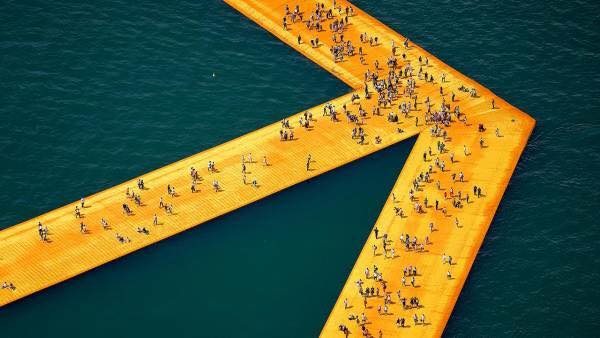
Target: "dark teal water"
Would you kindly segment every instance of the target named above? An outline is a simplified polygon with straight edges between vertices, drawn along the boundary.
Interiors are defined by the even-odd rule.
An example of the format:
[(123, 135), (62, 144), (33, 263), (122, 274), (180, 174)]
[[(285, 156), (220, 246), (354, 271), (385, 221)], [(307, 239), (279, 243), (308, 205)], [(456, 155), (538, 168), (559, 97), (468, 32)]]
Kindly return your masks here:
[[(0, 3), (0, 229), (202, 150), (349, 91), (345, 85), (219, 1), (178, 2), (72, 1), (4, 1)], [(357, 5), (537, 119), (538, 125), (523, 155), (447, 327), (446, 336), (595, 336), (600, 332), (599, 283), (600, 271), (599, 192), (600, 90), (599, 5), (592, 1), (497, 2), (493, 1), (412, 2), (360, 0)], [(317, 335), (414, 142), (408, 141), (300, 185), (23, 300), (0, 309), (0, 337), (104, 337), (109, 336), (308, 337)]]

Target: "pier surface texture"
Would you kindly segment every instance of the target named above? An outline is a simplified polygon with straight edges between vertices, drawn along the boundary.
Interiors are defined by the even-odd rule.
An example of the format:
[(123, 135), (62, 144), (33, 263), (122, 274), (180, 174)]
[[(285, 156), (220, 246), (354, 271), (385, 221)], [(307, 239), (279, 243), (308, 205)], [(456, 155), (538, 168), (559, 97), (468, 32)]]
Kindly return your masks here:
[[(344, 336), (339, 325), (346, 325), (351, 336), (361, 336), (364, 329), (374, 336), (434, 336), (441, 335), (513, 172), (535, 124), (532, 118), (412, 43), (377, 20), (345, 1), (325, 4), (322, 18), (311, 17), (318, 1), (302, 0), (290, 4), (290, 13), (298, 4), (303, 18), (286, 15), (285, 2), (273, 0), (225, 0), (230, 5), (274, 35), (348, 84), (354, 92), (306, 110), (313, 116), (305, 126), (305, 111), (289, 117), (289, 128), (278, 122), (116, 186), (87, 197), (79, 219), (73, 213), (79, 201), (0, 231), (0, 282), (9, 281), (15, 287), (0, 290), (0, 307), (161, 240), (415, 135), (418, 139), (374, 227), (379, 232), (369, 236), (321, 332), (324, 337)], [(367, 70), (385, 79), (394, 70), (398, 89), (390, 104), (380, 104), (372, 79), (365, 80)], [(429, 119), (427, 100), (433, 114), (444, 103), (452, 114), (451, 122), (437, 125)], [(330, 48), (351, 41), (356, 50), (335, 63)], [(347, 22), (334, 40), (331, 23), (347, 18)], [(191, 191), (191, 166), (199, 172), (195, 193)], [(48, 229), (47, 240), (40, 240), (38, 222)], [(364, 130), (364, 140), (351, 136), (355, 128)], [(138, 204), (125, 194), (128, 189), (142, 200)], [(339, 116), (334, 120), (326, 108), (330, 103)], [(294, 134), (292, 140), (281, 140), (281, 131)], [(406, 114), (400, 112), (400, 105), (412, 102)], [(161, 201), (174, 209), (169, 213), (160, 207)], [(216, 169), (209, 171), (206, 164), (213, 160)], [(139, 178), (145, 180), (143, 190), (136, 185)], [(453, 112), (457, 105), (460, 110), (461, 122)], [(176, 194), (167, 194), (167, 185), (175, 188)], [(123, 212), (123, 203), (132, 209), (129, 214)], [(406, 90), (410, 82), (415, 82), (414, 91)], [(390, 56), (397, 60), (396, 65), (388, 64)], [(388, 118), (390, 113), (398, 114), (398, 120)], [(405, 268), (410, 267), (416, 274), (406, 274)], [(322, 26), (318, 31), (313, 24), (318, 21)], [(400, 317), (405, 319), (404, 327), (398, 324)], [(138, 227), (147, 228), (148, 232), (138, 232)], [(346, 114), (358, 117), (350, 122)], [(423, 73), (433, 78), (426, 82)], [(87, 229), (80, 231), (81, 221)], [(356, 52), (362, 46), (362, 57)], [(365, 85), (371, 94), (365, 96)], [(109, 226), (101, 226), (102, 218)], [(418, 298), (418, 305), (409, 302)]]

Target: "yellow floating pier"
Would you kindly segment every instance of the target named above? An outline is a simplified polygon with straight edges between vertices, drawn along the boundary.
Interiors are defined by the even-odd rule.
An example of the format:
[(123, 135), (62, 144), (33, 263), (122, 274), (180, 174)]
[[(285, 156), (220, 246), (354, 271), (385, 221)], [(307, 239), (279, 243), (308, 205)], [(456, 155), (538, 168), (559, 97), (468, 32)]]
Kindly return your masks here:
[[(318, 1), (304, 0), (289, 4), (290, 15), (286, 15), (285, 3), (273, 0), (225, 0), (228, 4), (348, 84), (357, 91), (289, 117), (287, 127), (278, 122), (86, 198), (80, 219), (75, 216), (75, 206), (82, 207), (79, 201), (0, 231), (0, 282), (12, 283), (15, 289), (0, 289), (0, 306), (7, 304), (298, 183), (418, 134), (418, 139), (375, 226), (379, 233), (369, 237), (321, 333), (323, 337), (344, 336), (339, 327), (347, 327), (349, 336), (360, 336), (364, 330), (375, 336), (437, 336), (441, 335), (514, 169), (535, 123), (532, 118), (413, 44), (403, 45), (406, 39), (367, 14), (343, 0), (323, 5), (320, 18), (314, 14)], [(392, 68), (396, 73), (410, 64), (413, 71), (400, 76), (398, 95), (387, 105), (381, 105), (371, 80), (364, 79), (367, 71), (385, 79)], [(431, 121), (426, 122), (427, 97), (433, 112), (443, 105), (458, 106), (466, 121), (453, 120), (449, 126), (439, 125), (439, 131)], [(330, 47), (351, 41), (356, 51), (335, 62)], [(344, 27), (333, 37), (331, 25), (335, 21), (344, 20)], [(48, 229), (47, 241), (40, 240), (38, 222)], [(408, 266), (417, 268), (416, 276), (402, 276)], [(406, 115), (399, 112), (401, 103), (413, 103)], [(199, 174), (192, 192), (192, 166)], [(140, 197), (139, 204), (126, 195), (127, 190)], [(407, 235), (417, 246), (407, 245), (401, 240)], [(405, 89), (411, 81), (415, 82), (414, 93)], [(161, 206), (161, 202), (173, 208), (168, 214)], [(390, 57), (396, 58), (395, 68), (387, 64)], [(144, 189), (137, 187), (137, 179), (144, 179)], [(419, 306), (410, 306), (410, 299), (419, 299)], [(426, 82), (419, 70), (434, 78)], [(302, 18), (292, 13), (298, 4)], [(330, 106), (337, 112), (337, 119), (332, 119)], [(215, 170), (208, 170), (208, 162), (215, 162)], [(175, 187), (175, 194), (168, 194), (167, 186)], [(132, 210), (128, 215), (123, 210), (123, 203)], [(381, 276), (373, 278), (374, 265)], [(452, 265), (442, 261), (452, 255)], [(365, 290), (372, 287), (376, 292), (368, 295)], [(390, 113), (397, 114), (398, 120), (388, 118)], [(371, 95), (365, 98), (365, 84)], [(359, 127), (365, 132), (361, 142)], [(404, 327), (398, 324), (400, 319), (405, 319)], [(481, 195), (476, 194), (475, 186), (481, 189)], [(347, 114), (357, 116), (350, 122)], [(352, 138), (354, 128), (359, 134)], [(81, 231), (82, 221), (87, 231)], [(282, 140), (283, 132), (289, 140)]]

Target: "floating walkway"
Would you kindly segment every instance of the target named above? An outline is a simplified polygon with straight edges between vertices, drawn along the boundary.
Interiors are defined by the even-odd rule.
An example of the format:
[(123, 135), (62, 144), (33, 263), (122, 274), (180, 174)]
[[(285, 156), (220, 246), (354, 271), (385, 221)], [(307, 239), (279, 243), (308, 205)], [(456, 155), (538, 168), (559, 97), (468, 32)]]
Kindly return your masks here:
[[(347, 326), (350, 336), (360, 336), (363, 328), (376, 336), (380, 330), (385, 338), (401, 335), (420, 336), (437, 336), (441, 335), (514, 169), (535, 123), (532, 118), (413, 44), (402, 46), (405, 38), (354, 6), (344, 30), (344, 40), (363, 48), (364, 56), (346, 56), (342, 62), (334, 62), (330, 50), (333, 43), (330, 22), (345, 17), (346, 1), (336, 1), (341, 10), (334, 9), (334, 19), (321, 19), (322, 29), (318, 31), (288, 17), (286, 30), (282, 26), (286, 3), (273, 0), (225, 0), (228, 4), (339, 78), (356, 91), (289, 117), (289, 128), (278, 122), (88, 197), (78, 219), (73, 212), (79, 201), (0, 231), (0, 280), (12, 283), (16, 288), (0, 290), (0, 307), (265, 197), (418, 134), (418, 139), (375, 226), (379, 231), (379, 238), (369, 237), (321, 333), (323, 337), (343, 336), (339, 325)], [(394, 41), (399, 68), (411, 64), (415, 70), (422, 68), (435, 79), (427, 83), (414, 75), (401, 78), (403, 88), (408, 78), (416, 80), (417, 105), (406, 116), (398, 113), (400, 103), (415, 98), (399, 96), (387, 107), (378, 105), (376, 93), (370, 82), (365, 82), (365, 71), (378, 72), (383, 79), (389, 71), (386, 63)], [(425, 124), (426, 97), (436, 109), (443, 103), (459, 106), (468, 123), (454, 121), (435, 137), (430, 131), (434, 124)], [(306, 21), (316, 7), (317, 1), (302, 0), (290, 4), (291, 12), (298, 3)], [(408, 249), (400, 239), (401, 234), (417, 238), (422, 250)], [(408, 276), (402, 286), (403, 269), (410, 265), (418, 268), (413, 287)], [(379, 295), (362, 296), (356, 283), (363, 280), (363, 287), (381, 288)], [(362, 33), (378, 37), (377, 46), (359, 42)], [(419, 297), (419, 307), (402, 307), (403, 298)], [(358, 115), (361, 108), (367, 114), (356, 122), (347, 121), (343, 106), (349, 114)], [(49, 230), (47, 241), (42, 241), (38, 234), (38, 221)], [(200, 176), (193, 193), (190, 171), (193, 166)], [(364, 141), (351, 137), (354, 127), (365, 131)], [(139, 205), (125, 195), (128, 188), (141, 198)], [(382, 282), (372, 279), (373, 264), (381, 271)], [(172, 205), (173, 213), (167, 213), (159, 207), (161, 197), (164, 204)], [(442, 263), (443, 254), (454, 257), (452, 265)], [(281, 141), (280, 132), (294, 135), (292, 140)], [(477, 96), (457, 89), (462, 86), (476, 90)], [(338, 119), (332, 119), (327, 106), (334, 106)], [(473, 185), (483, 190), (481, 197), (473, 196)], [(427, 172), (430, 180), (413, 181), (421, 174)], [(399, 115), (398, 122), (387, 119), (390, 111)], [(387, 254), (383, 254), (383, 234), (387, 234)], [(405, 328), (395, 324), (399, 318), (406, 318)], [(446, 165), (443, 172), (435, 165), (436, 159)], [(169, 185), (176, 188), (173, 197), (166, 192)], [(208, 161), (214, 161), (216, 170), (207, 170)], [(144, 190), (137, 187), (137, 179), (144, 179)], [(130, 207), (131, 214), (123, 213), (123, 203)], [(319, 37), (319, 46), (311, 46), (310, 41)], [(383, 283), (391, 299), (385, 302)], [(369, 86), (370, 98), (365, 97), (365, 83)], [(438, 142), (445, 143), (445, 151), (439, 151)], [(242, 155), (247, 172), (242, 175)], [(486, 131), (478, 131), (478, 124), (484, 124)], [(416, 202), (421, 205), (421, 212), (415, 211)], [(146, 233), (136, 231), (138, 227), (147, 228)], [(101, 219), (107, 220), (108, 227), (102, 227)], [(80, 232), (81, 221), (88, 231)], [(351, 315), (359, 316), (358, 320), (348, 320)], [(365, 268), (370, 268), (370, 277), (365, 275)], [(415, 325), (412, 318), (416, 314), (419, 320)], [(212, 187), (218, 181), (219, 191)], [(396, 215), (401, 207), (403, 216)], [(414, 187), (412, 199), (408, 193)], [(374, 114), (377, 106), (381, 114)], [(462, 206), (454, 206), (458, 199)], [(159, 223), (154, 225), (155, 214)]]

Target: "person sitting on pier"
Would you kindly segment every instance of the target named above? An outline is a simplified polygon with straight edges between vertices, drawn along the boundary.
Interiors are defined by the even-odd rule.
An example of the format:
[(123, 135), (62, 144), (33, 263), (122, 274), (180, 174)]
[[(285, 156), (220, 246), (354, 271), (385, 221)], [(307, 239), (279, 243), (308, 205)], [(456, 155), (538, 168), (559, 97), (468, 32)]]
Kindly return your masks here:
[(123, 236), (118, 233), (116, 233), (116, 237), (119, 242), (123, 244), (128, 242), (132, 242), (131, 241), (128, 237)]
[(142, 233), (146, 235), (149, 235), (149, 231), (144, 227), (140, 228), (141, 227), (137, 227), (137, 231), (138, 233)]
[(12, 291), (16, 290), (16, 288), (12, 282), (5, 282), (7, 281), (3, 282), (1, 289), (8, 289)]
[(403, 217), (403, 212), (402, 208), (396, 207), (394, 207), (395, 215), (398, 216)]

